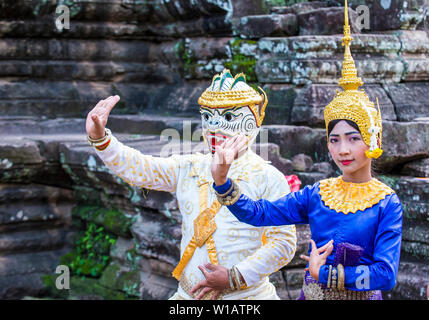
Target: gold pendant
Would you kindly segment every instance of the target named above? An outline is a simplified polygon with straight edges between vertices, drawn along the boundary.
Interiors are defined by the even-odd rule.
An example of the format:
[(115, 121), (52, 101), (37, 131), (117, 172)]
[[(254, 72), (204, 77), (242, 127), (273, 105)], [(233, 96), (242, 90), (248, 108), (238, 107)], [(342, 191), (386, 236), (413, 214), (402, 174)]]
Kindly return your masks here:
[(194, 221), (194, 236), (195, 234), (196, 243), (198, 247), (202, 247), (209, 237), (215, 232), (217, 227), (215, 222), (210, 211), (210, 207), (201, 212), (199, 215)]

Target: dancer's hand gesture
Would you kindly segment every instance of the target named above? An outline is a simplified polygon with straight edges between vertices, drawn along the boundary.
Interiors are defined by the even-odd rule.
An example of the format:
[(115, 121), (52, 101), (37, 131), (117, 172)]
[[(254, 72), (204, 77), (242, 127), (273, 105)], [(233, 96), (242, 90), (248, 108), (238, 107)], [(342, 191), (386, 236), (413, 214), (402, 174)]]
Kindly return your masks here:
[(229, 288), (230, 286), (228, 274), (228, 269), (224, 267), (219, 265), (215, 265), (208, 263), (203, 266), (198, 266), (198, 267), (204, 275), (206, 280), (201, 281), (191, 289), (190, 293), (193, 294), (198, 290), (202, 288), (201, 292), (197, 295), (195, 299), (198, 300), (202, 298), (206, 294), (213, 291), (213, 295), (212, 299), (216, 300), (222, 291)]
[(113, 108), (120, 99), (121, 98), (117, 95), (111, 96), (104, 100), (100, 100), (97, 104), (88, 114), (86, 120), (86, 131), (90, 138), (95, 139), (99, 139), (104, 137), (105, 133), (105, 127), (110, 113)]
[(211, 171), (214, 181), (217, 186), (224, 184), (227, 180), (228, 171), (233, 161), (239, 156), (239, 152), (244, 152), (243, 147), (245, 147), (248, 142), (248, 138), (243, 134), (239, 134), (226, 140), (220, 145), (216, 146), (216, 150), (212, 164)]
[(311, 239), (311, 248), (310, 257), (301, 254), (300, 258), (309, 262), (308, 270), (311, 276), (317, 281), (319, 280), (319, 270), (322, 265), (325, 265), (327, 258), (331, 253), (333, 249), (333, 239), (323, 246), (319, 248), (316, 247), (315, 241)]

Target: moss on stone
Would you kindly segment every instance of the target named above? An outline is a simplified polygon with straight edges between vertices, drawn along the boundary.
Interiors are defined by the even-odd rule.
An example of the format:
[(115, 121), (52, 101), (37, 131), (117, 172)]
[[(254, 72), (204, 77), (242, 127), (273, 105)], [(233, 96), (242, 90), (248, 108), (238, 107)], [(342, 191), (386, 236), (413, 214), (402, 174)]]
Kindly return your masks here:
[(46, 275), (41, 278), (44, 285), (49, 297), (57, 299), (87, 299), (132, 300), (139, 298), (140, 275), (138, 270), (134, 270), (121, 272), (120, 267), (117, 263), (111, 263), (104, 271), (102, 275), (99, 279), (82, 276), (70, 276), (70, 289), (57, 289), (56, 282), (58, 275), (54, 274)]
[(131, 270), (131, 271), (120, 273), (120, 275), (117, 281), (118, 285), (121, 289), (121, 291), (125, 291), (126, 297), (139, 297), (140, 276), (140, 272), (137, 270)]
[(69, 290), (65, 289), (57, 289), (56, 286), (56, 280), (58, 276), (59, 275), (54, 275), (48, 274), (50, 275), (46, 275), (42, 276), (42, 282), (49, 296), (58, 299), (67, 299), (69, 295)]
[(119, 289), (116, 282), (117, 282), (118, 272), (120, 270), (120, 266), (116, 263), (112, 263), (108, 266), (107, 266), (102, 275), (100, 278), (99, 283), (103, 286), (112, 289)]
[(181, 69), (182, 75), (186, 75), (188, 74), (195, 75), (196, 71), (198, 67), (198, 64), (193, 56), (192, 52), (188, 47), (189, 40), (187, 39), (180, 39), (176, 44), (174, 48), (175, 52), (175, 53), (178, 58), (182, 63), (182, 65)]
[(70, 268), (70, 272), (75, 275), (93, 277), (95, 278), (100, 277), (103, 271), (110, 262), (110, 247), (116, 243), (117, 237), (109, 233), (102, 227), (98, 226), (92, 222), (87, 222), (84, 230), (79, 231), (74, 237), (73, 250), (60, 258), (61, 264), (66, 265)]
[(229, 47), (231, 55), (230, 59), (224, 63), (224, 66), (230, 70), (234, 74), (241, 73), (245, 73), (247, 82), (257, 82), (257, 78), (255, 70), (257, 59), (255, 55), (250, 48), (257, 45), (257, 41), (253, 40), (248, 40), (236, 38), (229, 42)]
[(72, 217), (95, 223), (106, 228), (106, 230), (120, 236), (131, 238), (130, 227), (134, 223), (135, 219), (134, 217), (130, 217), (126, 215), (122, 212), (118, 210), (109, 208), (104, 208), (96, 206), (78, 206), (72, 209)]
[(70, 292), (69, 297), (72, 299), (92, 298), (94, 299), (99, 298), (109, 300), (125, 300), (126, 298), (124, 293), (116, 290), (112, 290), (101, 285), (97, 279), (93, 279), (85, 277), (72, 277), (70, 283)]
[(109, 265), (104, 271), (99, 281), (100, 285), (109, 289), (124, 292), (127, 298), (134, 297), (139, 297), (140, 275), (138, 270), (134, 269), (127, 271), (122, 271), (119, 265), (114, 262)]

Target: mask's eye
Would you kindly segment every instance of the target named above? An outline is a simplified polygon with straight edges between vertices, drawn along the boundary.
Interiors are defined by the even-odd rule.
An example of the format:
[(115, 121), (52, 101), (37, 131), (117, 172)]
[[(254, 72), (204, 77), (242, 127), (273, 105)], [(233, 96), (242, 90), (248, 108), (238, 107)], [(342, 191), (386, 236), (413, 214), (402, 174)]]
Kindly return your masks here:
[(224, 116), (225, 120), (230, 121), (234, 120), (235, 119), (235, 115), (231, 113), (226, 113)]
[(208, 121), (210, 118), (210, 116), (208, 112), (202, 112), (202, 116), (205, 121)]

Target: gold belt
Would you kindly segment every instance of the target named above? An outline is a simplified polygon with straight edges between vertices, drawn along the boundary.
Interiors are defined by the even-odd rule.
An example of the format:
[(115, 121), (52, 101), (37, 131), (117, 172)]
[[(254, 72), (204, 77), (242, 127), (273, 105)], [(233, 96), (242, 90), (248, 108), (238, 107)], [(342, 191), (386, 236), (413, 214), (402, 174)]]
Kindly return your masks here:
[(376, 291), (355, 291), (347, 289), (341, 290), (330, 288), (323, 288), (317, 283), (313, 283), (305, 284), (305, 280), (302, 289), (306, 300), (369, 300), (372, 295), (376, 294)]
[(217, 265), (218, 263), (217, 255), (214, 241), (212, 236), (217, 227), (215, 222), (214, 217), (219, 210), (221, 205), (216, 199), (210, 207), (211, 208), (207, 208), (208, 182), (200, 186), (199, 197), (200, 213), (194, 221), (194, 235), (185, 249), (183, 254), (178, 264), (172, 273), (175, 278), (180, 281), (182, 273), (195, 251), (197, 246), (201, 247), (206, 243), (209, 258), (211, 263)]
[[(203, 289), (203, 288), (198, 289), (197, 291), (192, 294), (190, 292), (194, 285), (196, 285), (197, 284), (192, 284), (190, 280), (186, 277), (182, 275), (179, 282), (179, 286), (191, 297), (195, 299), (198, 295)], [(202, 296), (200, 300), (212, 300), (215, 291), (211, 291)], [(222, 299), (223, 295), (231, 293), (237, 290), (225, 289), (219, 295), (217, 299), (220, 300)]]

